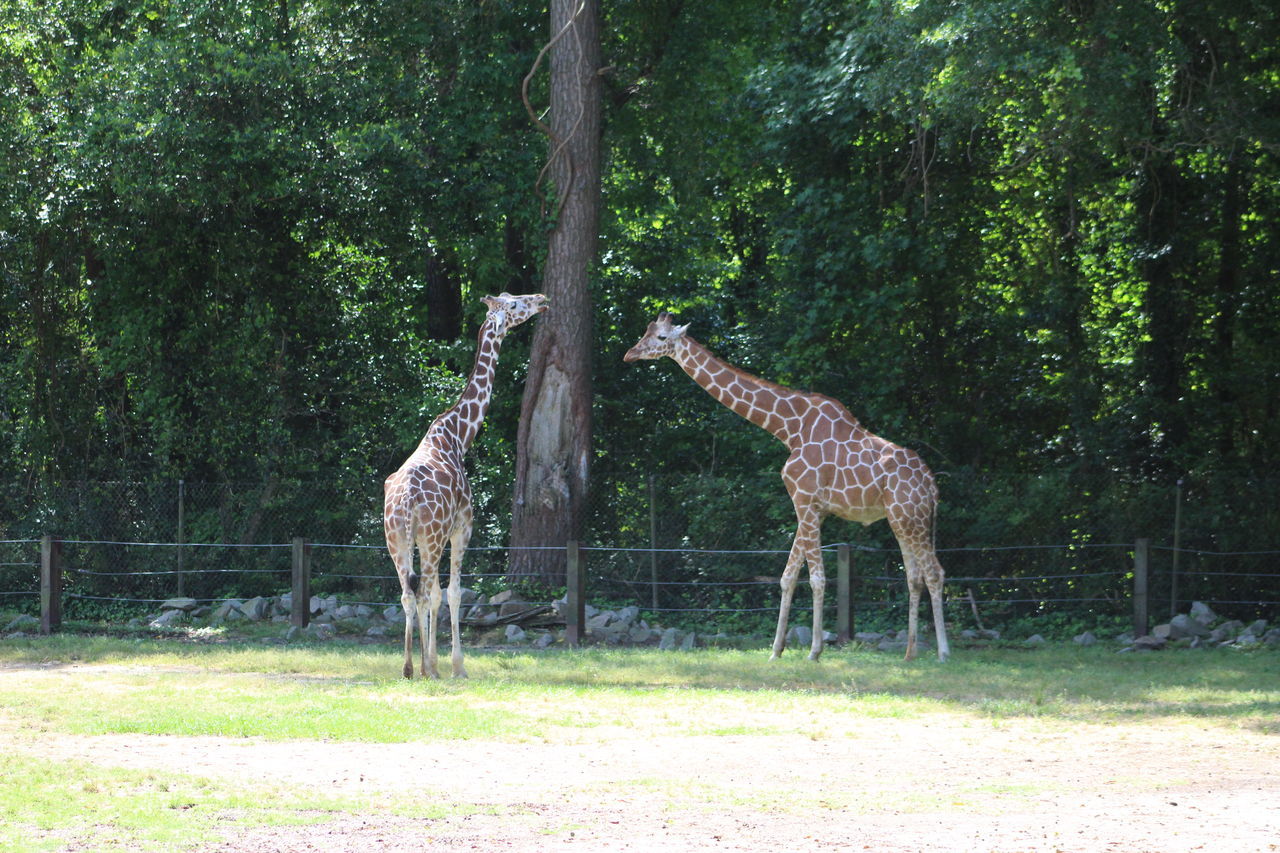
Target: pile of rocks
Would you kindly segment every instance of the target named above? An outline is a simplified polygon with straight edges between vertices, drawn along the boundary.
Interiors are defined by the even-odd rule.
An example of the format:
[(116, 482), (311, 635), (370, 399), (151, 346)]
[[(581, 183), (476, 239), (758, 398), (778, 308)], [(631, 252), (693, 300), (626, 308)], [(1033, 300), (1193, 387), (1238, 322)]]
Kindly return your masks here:
[(1280, 648), (1280, 626), (1270, 626), (1267, 620), (1259, 619), (1247, 624), (1237, 620), (1221, 620), (1204, 602), (1194, 602), (1187, 613), (1175, 615), (1169, 622), (1155, 626), (1149, 635), (1135, 638), (1130, 632), (1116, 638), (1127, 646), (1121, 651), (1151, 651), (1171, 647), (1205, 648), (1212, 647), (1230, 647), (1244, 649), (1260, 647)]
[[(291, 594), (279, 596), (231, 599), (207, 605), (191, 598), (175, 598), (165, 601), (157, 614), (132, 620), (131, 626), (158, 629), (264, 623), (281, 623), (283, 639), (329, 639), (341, 634), (375, 639), (403, 633), (404, 615), (401, 605), (377, 606), (343, 603), (334, 596), (313, 596), (309, 603), (309, 624), (304, 630), (290, 624)], [(464, 587), (459, 611), (461, 624), (481, 634), (476, 640), (481, 644), (531, 645), (540, 648), (564, 642), (568, 601), (563, 598), (547, 606), (527, 602), (511, 591), (502, 591), (486, 597)], [(687, 649), (731, 640), (724, 634), (709, 635), (652, 625), (640, 618), (640, 609), (634, 605), (611, 611), (585, 605), (585, 634), (591, 642), (609, 645), (655, 646), (665, 650)], [(440, 625), (449, 624), (449, 610), (446, 602), (440, 610)]]

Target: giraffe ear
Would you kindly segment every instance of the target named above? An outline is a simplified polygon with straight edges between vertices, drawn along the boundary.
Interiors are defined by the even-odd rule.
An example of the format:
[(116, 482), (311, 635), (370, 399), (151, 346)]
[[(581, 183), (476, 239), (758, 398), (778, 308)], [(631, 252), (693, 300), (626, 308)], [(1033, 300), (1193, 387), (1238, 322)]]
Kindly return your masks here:
[(674, 326), (668, 336), (668, 338), (677, 337), (682, 336), (687, 329), (689, 324), (687, 324), (680, 326)]

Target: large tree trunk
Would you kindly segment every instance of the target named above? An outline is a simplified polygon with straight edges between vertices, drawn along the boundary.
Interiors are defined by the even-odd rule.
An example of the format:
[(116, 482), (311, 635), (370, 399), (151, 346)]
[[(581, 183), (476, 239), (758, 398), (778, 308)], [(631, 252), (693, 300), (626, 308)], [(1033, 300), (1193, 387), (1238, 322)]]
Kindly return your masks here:
[(591, 451), (591, 357), (592, 321), (588, 277), (596, 253), (600, 181), (600, 56), (597, 0), (551, 0), (551, 34), (555, 41), (550, 54), (549, 202), (554, 218), (542, 283), (551, 305), (536, 325), (518, 432), (508, 579), (536, 579), (554, 586), (564, 583), (564, 556), (558, 551), (537, 549), (562, 546), (582, 533)]

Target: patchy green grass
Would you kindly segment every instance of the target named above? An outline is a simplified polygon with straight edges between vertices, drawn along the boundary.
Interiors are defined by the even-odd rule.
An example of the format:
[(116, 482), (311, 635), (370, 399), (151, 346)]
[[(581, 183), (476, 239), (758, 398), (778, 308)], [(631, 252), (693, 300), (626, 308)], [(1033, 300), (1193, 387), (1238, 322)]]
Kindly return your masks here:
[[(788, 734), (823, 740), (866, 730), (867, 719), (958, 717), (995, 728), (1015, 721), (1065, 729), (1092, 723), (1187, 725), (1280, 734), (1280, 656), (1273, 651), (1195, 650), (1138, 655), (1094, 647), (959, 650), (947, 665), (928, 657), (912, 662), (868, 651), (832, 648), (816, 665), (797, 652), (770, 663), (766, 649), (674, 652), (635, 650), (468, 651), (469, 680), (406, 681), (399, 676), (400, 651), (392, 645), (215, 643), (60, 635), (0, 641), (0, 731), (17, 747), (64, 734), (134, 734), (354, 742), (473, 740), (575, 744), (663, 736), (753, 737)], [(181, 850), (215, 842), (232, 826), (324, 822), (339, 814), (394, 808), (241, 782), (213, 781), (195, 776), (50, 762), (22, 749), (0, 756), (0, 850)], [(696, 800), (710, 806), (773, 793), (736, 790), (703, 790)]]

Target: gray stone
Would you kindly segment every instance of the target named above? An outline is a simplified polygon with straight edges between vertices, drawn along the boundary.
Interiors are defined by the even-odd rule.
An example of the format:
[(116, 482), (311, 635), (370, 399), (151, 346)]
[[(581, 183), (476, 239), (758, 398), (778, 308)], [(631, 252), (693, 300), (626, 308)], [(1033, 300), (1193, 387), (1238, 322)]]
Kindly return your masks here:
[(1269, 647), (1275, 648), (1280, 646), (1280, 627), (1276, 627), (1268, 630), (1262, 639), (1263, 643)]
[(197, 600), (187, 597), (176, 597), (164, 601), (161, 605), (161, 610), (171, 610), (190, 611), (195, 609), (198, 605)]
[(185, 610), (181, 609), (170, 609), (164, 611), (149, 622), (149, 626), (153, 628), (164, 628), (182, 624), (186, 622), (188, 618)]
[(1166, 646), (1166, 639), (1152, 635), (1146, 635), (1148, 636), (1139, 637), (1134, 640), (1132, 645), (1134, 649), (1141, 651), (1152, 651), (1162, 649)]
[(515, 593), (510, 590), (502, 590), (492, 595), (489, 600), (489, 603), (493, 605), (500, 605), (505, 603), (514, 599)]
[(309, 602), (310, 614), (313, 615), (319, 614), (322, 610), (324, 601), (321, 597), (312, 595)]
[(684, 636), (680, 644), (680, 649), (683, 651), (691, 651), (695, 648), (696, 642), (696, 633), (691, 631)]
[(905, 651), (907, 645), (905, 637), (901, 640), (894, 638), (884, 637), (877, 645), (878, 651), (893, 652)]
[(508, 643), (521, 643), (525, 641), (527, 636), (526, 632), (518, 625), (514, 624), (508, 624), (505, 630), (505, 638)]
[(994, 629), (979, 629), (978, 634), (979, 638), (982, 639), (994, 641), (1000, 639), (1001, 635), (999, 631)]
[(337, 631), (333, 623), (321, 622), (310, 624), (303, 632), (305, 636), (311, 639), (322, 641), (331, 639), (336, 636)]
[(1189, 614), (1190, 618), (1206, 627), (1217, 621), (1218, 617), (1205, 603), (1197, 601), (1192, 603)]
[(367, 619), (374, 617), (375, 611), (370, 607), (364, 604), (360, 604), (355, 606), (354, 610), (356, 618)]
[(534, 606), (528, 602), (517, 598), (512, 598), (501, 604), (498, 611), (500, 618), (513, 617), (525, 612), (534, 608)]
[(377, 638), (386, 637), (389, 633), (389, 628), (384, 625), (376, 625), (368, 628), (365, 632), (366, 636)]
[(1114, 641), (1120, 644), (1130, 645), (1134, 642), (1135, 638), (1132, 631), (1125, 631), (1115, 637)]
[(1042, 646), (1047, 644), (1046, 638), (1039, 634), (1035, 634), (1023, 641), (1023, 645), (1031, 647)]
[(12, 619), (5, 628), (5, 632), (26, 631), (35, 631), (39, 629), (40, 625), (40, 620), (33, 616), (26, 614), (20, 614)]
[(345, 604), (334, 609), (333, 614), (334, 618), (340, 620), (350, 619), (355, 617), (355, 607)]
[(860, 631), (855, 633), (853, 639), (860, 643), (871, 644), (877, 643), (884, 639), (884, 634), (877, 632), (872, 632)]
[(1157, 625), (1151, 630), (1150, 636), (1166, 641), (1172, 637), (1173, 629), (1171, 624), (1166, 623)]
[(808, 648), (811, 644), (812, 640), (812, 630), (807, 626), (800, 625), (792, 627), (786, 636), (788, 646)]
[(269, 602), (261, 597), (256, 597), (247, 601), (242, 605), (241, 609), (245, 617), (253, 621), (261, 621), (267, 618), (270, 610), (270, 606)]
[(217, 624), (230, 621), (237, 621), (245, 618), (242, 609), (242, 602), (235, 599), (231, 599), (221, 603), (214, 611), (211, 616), (211, 621)]
[(662, 634), (660, 639), (658, 648), (661, 650), (671, 650), (676, 648), (680, 640), (680, 632), (675, 627), (665, 629)]
[(540, 649), (546, 649), (555, 642), (555, 637), (549, 633), (542, 633), (533, 643), (534, 647)]
[(1091, 646), (1097, 643), (1097, 638), (1092, 632), (1086, 631), (1074, 637), (1073, 642), (1082, 646)]
[(1171, 619), (1169, 624), (1170, 632), (1169, 639), (1178, 639), (1194, 637), (1208, 637), (1211, 633), (1210, 629), (1203, 623), (1188, 615), (1178, 614)]
[(1233, 620), (1223, 623), (1215, 627), (1209, 635), (1209, 640), (1214, 643), (1218, 643), (1227, 642), (1232, 640), (1241, 633), (1244, 627), (1243, 623), (1238, 620)]
[(1263, 619), (1259, 619), (1249, 625), (1246, 630), (1256, 636), (1260, 637), (1266, 634), (1268, 626), (1267, 620)]
[(633, 643), (642, 643), (647, 642), (653, 637), (653, 632), (647, 625), (643, 623), (633, 625), (628, 629), (627, 638)]
[(617, 612), (617, 621), (623, 625), (628, 627), (635, 623), (639, 620), (640, 611), (638, 606), (630, 605), (623, 608)]
[(385, 608), (382, 612), (382, 617), (386, 622), (394, 624), (398, 623), (403, 625), (404, 619), (404, 612), (401, 606), (392, 605)]

